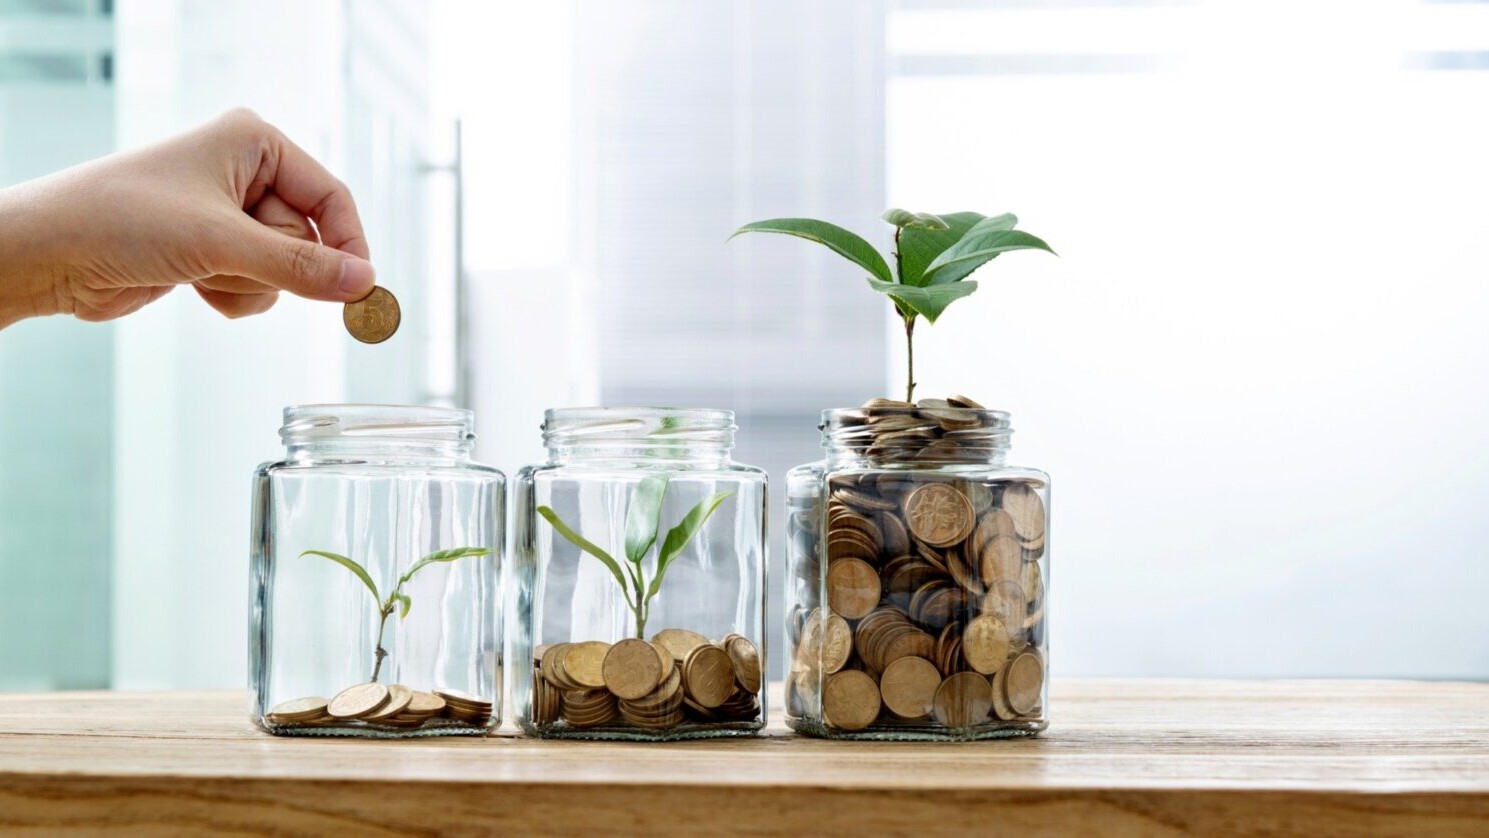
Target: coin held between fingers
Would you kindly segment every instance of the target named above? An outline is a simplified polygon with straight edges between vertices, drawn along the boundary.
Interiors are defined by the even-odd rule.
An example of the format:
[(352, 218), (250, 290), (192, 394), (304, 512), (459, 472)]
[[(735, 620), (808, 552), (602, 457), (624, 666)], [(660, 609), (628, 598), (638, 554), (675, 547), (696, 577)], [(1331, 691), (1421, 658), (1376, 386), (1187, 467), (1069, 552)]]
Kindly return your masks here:
[(367, 296), (360, 300), (344, 304), (343, 319), (345, 327), (351, 336), (364, 343), (375, 344), (385, 341), (397, 331), (401, 322), (401, 309), (395, 296), (385, 288), (376, 285)]

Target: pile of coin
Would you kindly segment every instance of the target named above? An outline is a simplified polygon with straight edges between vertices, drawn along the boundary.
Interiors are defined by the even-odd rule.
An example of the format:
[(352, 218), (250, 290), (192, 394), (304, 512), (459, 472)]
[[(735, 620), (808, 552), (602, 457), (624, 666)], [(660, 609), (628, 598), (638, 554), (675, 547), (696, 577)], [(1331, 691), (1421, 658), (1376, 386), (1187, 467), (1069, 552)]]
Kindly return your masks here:
[(649, 641), (631, 638), (616, 642), (586, 641), (538, 646), (534, 651), (532, 703), (529, 720), (541, 733), (556, 732), (559, 722), (576, 731), (619, 726), (661, 731), (683, 725), (756, 721), (760, 715), (759, 693), (763, 676), (761, 657), (755, 644), (741, 635), (731, 634), (716, 643), (701, 634), (685, 629), (670, 628), (660, 631)]
[[(869, 456), (871, 467), (839, 471), (826, 477), (826, 499), (811, 493), (790, 498), (789, 547), (798, 577), (791, 672), (786, 683), (788, 715), (845, 731), (935, 726), (957, 729), (1017, 725), (1041, 721), (1045, 673), (1044, 577), (1040, 561), (1045, 554), (1045, 510), (1040, 481), (985, 472), (925, 470), (901, 464), (878, 468), (880, 452)], [(997, 423), (966, 397), (919, 402), (915, 414), (935, 421), (937, 430), (922, 437), (880, 417), (906, 415), (907, 404), (874, 399), (859, 413), (873, 446), (908, 448), (913, 437), (944, 452)]]
[(265, 723), (275, 727), (320, 727), (339, 726), (410, 729), (459, 723), (476, 727), (487, 727), (492, 718), (493, 703), (453, 690), (417, 691), (400, 684), (361, 683), (347, 688), (328, 700), (321, 697), (298, 698), (278, 704), (265, 714)]
[(884, 398), (872, 399), (857, 410), (836, 412), (834, 438), (838, 443), (855, 449), (882, 462), (964, 462), (984, 459), (1008, 424), (1007, 415), (985, 409), (969, 397), (957, 395), (944, 399), (922, 399), (914, 403)]

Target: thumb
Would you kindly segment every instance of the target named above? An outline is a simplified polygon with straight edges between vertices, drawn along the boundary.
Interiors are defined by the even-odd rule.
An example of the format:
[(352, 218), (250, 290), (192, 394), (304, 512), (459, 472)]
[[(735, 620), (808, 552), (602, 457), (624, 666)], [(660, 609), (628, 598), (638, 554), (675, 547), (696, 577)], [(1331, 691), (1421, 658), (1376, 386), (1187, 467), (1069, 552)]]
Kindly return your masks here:
[(246, 218), (240, 235), (236, 237), (235, 252), (229, 258), (235, 263), (226, 271), (250, 278), (310, 299), (343, 302), (360, 300), (370, 293), (374, 285), (374, 269), (369, 261), (317, 243), (293, 237)]

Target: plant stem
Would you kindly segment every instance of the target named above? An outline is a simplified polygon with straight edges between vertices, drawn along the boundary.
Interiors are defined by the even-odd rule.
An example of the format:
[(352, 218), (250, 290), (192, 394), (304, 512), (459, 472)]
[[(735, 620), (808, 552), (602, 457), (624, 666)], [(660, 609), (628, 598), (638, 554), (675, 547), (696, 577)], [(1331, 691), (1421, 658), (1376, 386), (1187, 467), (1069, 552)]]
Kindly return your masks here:
[[(900, 313), (905, 325), (908, 355), (906, 401), (914, 403), (913, 393), (915, 386), (914, 374), (913, 335), (916, 316), (915, 311), (909, 311), (896, 301), (896, 308)], [(896, 227), (894, 235), (895, 281), (903, 284), (903, 263), (900, 246), (900, 239), (903, 228)]]
[(905, 401), (914, 403), (914, 389), (916, 385), (914, 374), (914, 360), (913, 337), (916, 318), (914, 314), (904, 316), (905, 331), (907, 340), (907, 387)]
[(383, 638), (387, 620), (391, 616), (394, 606), (391, 599), (381, 609), (381, 618), (376, 642), (374, 666), (370, 680), (373, 683), (377, 682), (382, 664), (388, 654), (382, 645)]

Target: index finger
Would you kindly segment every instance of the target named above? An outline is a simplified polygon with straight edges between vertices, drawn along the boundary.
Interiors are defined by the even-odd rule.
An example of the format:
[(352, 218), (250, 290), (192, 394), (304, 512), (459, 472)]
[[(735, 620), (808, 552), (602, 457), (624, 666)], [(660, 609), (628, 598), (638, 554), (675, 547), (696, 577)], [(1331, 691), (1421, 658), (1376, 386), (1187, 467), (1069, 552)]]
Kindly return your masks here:
[(312, 157), (275, 128), (271, 142), (272, 155), (262, 164), (271, 170), (264, 173), (272, 190), (290, 206), (315, 222), (323, 244), (364, 259), (370, 259), (370, 253), (353, 197), (346, 185), (324, 168)]

